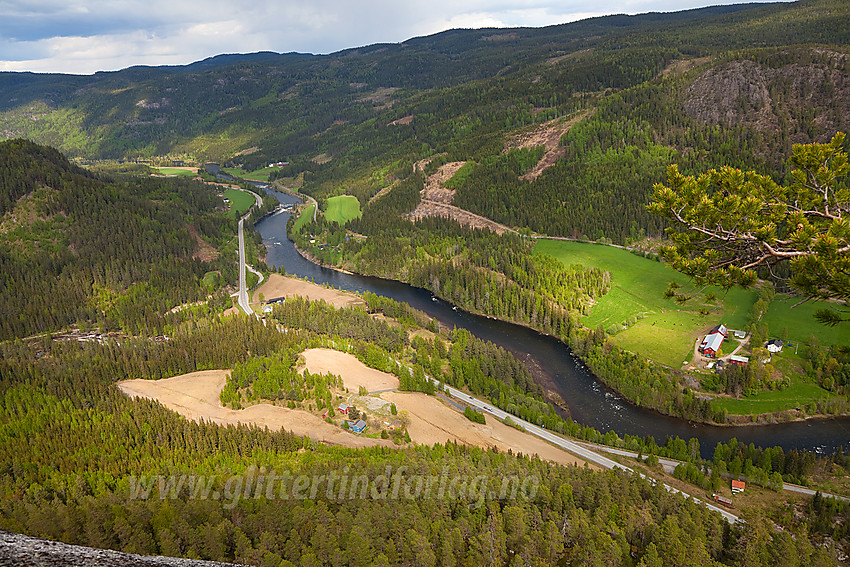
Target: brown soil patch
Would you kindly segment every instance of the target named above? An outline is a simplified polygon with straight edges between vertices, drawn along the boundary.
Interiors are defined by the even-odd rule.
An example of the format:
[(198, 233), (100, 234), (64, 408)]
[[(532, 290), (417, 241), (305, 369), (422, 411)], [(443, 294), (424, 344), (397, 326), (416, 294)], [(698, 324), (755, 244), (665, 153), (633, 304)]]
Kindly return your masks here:
[(482, 216), (470, 212), (455, 206), (423, 199), (417, 207), (412, 212), (407, 215), (408, 220), (416, 221), (428, 217), (436, 216), (450, 218), (467, 227), (481, 229), (488, 229), (497, 234), (502, 234), (515, 231), (507, 226)]
[(547, 122), (533, 129), (515, 136), (505, 144), (505, 151), (515, 148), (530, 148), (540, 146), (545, 146), (545, 152), (542, 158), (535, 167), (520, 178), (531, 182), (565, 154), (565, 148), (560, 146), (561, 137), (573, 126), (582, 120), (592, 115), (593, 110), (587, 110), (568, 119), (558, 118)]
[(214, 260), (218, 257), (219, 253), (217, 249), (203, 239), (194, 227), (187, 224), (186, 227), (190, 234), (197, 244), (197, 248), (191, 257), (207, 262), (210, 262)]
[(675, 60), (662, 70), (662, 76), (673, 76), (683, 74), (697, 66), (710, 62), (713, 59), (709, 56), (700, 58), (681, 60)]
[[(405, 217), (414, 222), (423, 218), (436, 216), (453, 219), (460, 224), (467, 227), (481, 229), (488, 229), (495, 233), (516, 232), (510, 228), (485, 217), (467, 211), (451, 204), (456, 191), (443, 186), (466, 162), (452, 162), (443, 165), (433, 174), (426, 179), (420, 203)], [(423, 169), (428, 160), (423, 160), (413, 165), (417, 169)]]
[(591, 52), (591, 49), (582, 49), (566, 54), (550, 58), (546, 62), (550, 65), (556, 65), (562, 61), (577, 58), (579, 58), (584, 55)]
[(454, 190), (445, 187), (445, 183), (455, 175), (455, 173), (467, 162), (451, 162), (443, 165), (433, 174), (427, 177), (422, 195), (424, 200), (434, 201), (440, 203), (451, 204), (455, 194)]
[(240, 410), (233, 410), (220, 406), (219, 396), (229, 371), (225, 370), (212, 370), (192, 373), (161, 380), (129, 380), (116, 383), (120, 390), (131, 397), (141, 397), (155, 400), (189, 419), (198, 421), (202, 419), (222, 425), (253, 424), (274, 430), (285, 429), (299, 436), (307, 436), (314, 440), (330, 444), (358, 448), (379, 445), (391, 446), (392, 442), (353, 435), (325, 422), (319, 417), (305, 411), (295, 410), (268, 404), (259, 404)]
[(384, 399), (395, 404), (399, 410), (408, 412), (411, 421), (407, 431), (414, 442), (430, 445), (452, 441), (486, 448), (497, 447), (501, 452), (510, 449), (513, 453), (537, 454), (540, 458), (561, 464), (584, 464), (583, 460), (540, 439), (503, 424), (491, 416), (487, 416), (485, 425), (473, 423), (461, 414), (449, 408), (435, 397), (420, 393), (404, 392), (388, 392), (380, 395)]
[(389, 123), (389, 125), (408, 125), (412, 123), (413, 119), (413, 115), (407, 115), (407, 116), (400, 118)]
[(365, 305), (365, 301), (357, 295), (351, 293), (323, 287), (310, 282), (276, 274), (271, 274), (267, 280), (253, 292), (254, 303), (258, 303), (260, 293), (267, 300), (283, 297), (294, 297), (299, 296), (313, 301), (318, 300), (323, 300), (338, 308), (350, 307), (358, 305)]
[(395, 389), (399, 387), (399, 381), (394, 375), (379, 371), (366, 366), (353, 355), (339, 351), (323, 348), (313, 348), (304, 351), (302, 355), (305, 360), (305, 368), (312, 373), (331, 373), (342, 377), (344, 386), (349, 392), (358, 392), (360, 385), (364, 386), (370, 392), (382, 390)]
[(390, 97), (400, 89), (397, 87), (380, 87), (374, 91), (358, 98), (356, 102), (370, 102), (388, 107), (392, 105)]

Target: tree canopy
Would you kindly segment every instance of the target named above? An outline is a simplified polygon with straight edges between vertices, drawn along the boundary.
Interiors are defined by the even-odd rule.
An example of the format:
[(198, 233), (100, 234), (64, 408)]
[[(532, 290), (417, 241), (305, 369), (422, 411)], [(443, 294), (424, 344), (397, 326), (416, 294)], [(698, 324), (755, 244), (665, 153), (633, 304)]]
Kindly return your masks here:
[[(765, 269), (772, 276), (777, 276), (776, 266), (783, 262), (790, 262), (790, 282), (805, 299), (838, 300), (845, 305), (850, 298), (850, 189), (846, 186), (850, 167), (844, 147), (845, 135), (838, 132), (829, 143), (794, 144), (790, 163), (793, 168), (786, 185), (777, 184), (771, 177), (723, 166), (696, 177), (682, 175), (675, 164), (669, 167), (667, 185), (656, 184), (648, 210), (674, 221), (668, 231), (672, 244), (664, 249), (665, 256), (676, 269), (692, 277), (697, 283), (728, 288), (738, 285), (747, 287), (757, 283), (759, 269)], [(817, 316), (823, 323), (834, 324), (845, 319), (835, 310), (822, 310)]]

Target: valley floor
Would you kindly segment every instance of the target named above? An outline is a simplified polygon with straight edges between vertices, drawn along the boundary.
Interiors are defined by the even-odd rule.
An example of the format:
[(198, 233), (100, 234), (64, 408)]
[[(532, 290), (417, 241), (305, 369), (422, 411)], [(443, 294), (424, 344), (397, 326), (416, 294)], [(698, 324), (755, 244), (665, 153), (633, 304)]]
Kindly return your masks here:
[[(367, 387), (376, 403), (396, 404), (400, 414), (409, 416), (408, 432), (413, 442), (423, 444), (454, 442), (526, 454), (535, 454), (543, 459), (561, 464), (583, 464), (583, 460), (534, 436), (505, 425), (489, 415), (485, 426), (474, 423), (436, 397), (418, 393), (397, 391), (398, 381), (395, 376), (369, 368), (352, 355), (328, 349), (309, 349), (303, 353), (306, 369), (313, 373), (333, 373), (342, 377), (345, 388), (350, 392), (358, 391), (360, 386)], [(380, 445), (393, 446), (393, 441), (353, 434), (327, 422), (312, 413), (265, 403), (253, 405), (238, 411), (221, 406), (219, 395), (226, 381), (228, 370), (211, 370), (191, 373), (162, 380), (127, 380), (118, 383), (118, 387), (127, 395), (152, 399), (189, 419), (210, 421), (223, 425), (252, 424), (271, 429), (284, 429), (323, 443), (356, 448)], [(364, 396), (351, 397), (360, 408), (369, 402)]]

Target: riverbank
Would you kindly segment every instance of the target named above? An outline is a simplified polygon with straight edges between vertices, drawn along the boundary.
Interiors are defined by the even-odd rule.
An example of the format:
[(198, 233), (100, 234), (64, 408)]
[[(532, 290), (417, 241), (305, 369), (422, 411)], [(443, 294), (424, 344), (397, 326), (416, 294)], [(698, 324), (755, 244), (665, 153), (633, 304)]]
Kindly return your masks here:
[[(693, 408), (701, 408), (704, 404), (696, 391), (689, 391), (687, 396), (682, 395), (671, 401), (662, 399), (663, 405), (645, 405), (627, 395), (615, 381), (605, 379), (609, 365), (606, 358), (599, 360), (583, 357), (576, 349), (587, 335), (595, 333), (586, 327), (566, 338), (544, 332), (523, 321), (499, 318), (463, 305), (455, 307), (473, 315), (524, 327), (544, 337), (549, 337), (559, 342), (573, 353), (582, 365), (586, 366), (606, 389), (608, 395), (633, 407), (662, 416), (676, 418), (691, 423), (734, 429), (751, 426), (760, 426), (812, 421), (846, 417), (850, 414), (842, 413), (831, 414), (817, 413), (808, 413), (798, 410), (784, 410), (759, 414), (723, 414), (724, 422), (699, 415)], [(563, 402), (567, 394), (560, 391), (556, 382), (538, 367), (522, 356), (521, 351), (517, 355), (526, 365), (538, 384), (548, 393), (553, 392), (559, 396), (547, 395), (547, 399), (557, 408), (563, 417), (573, 417), (565, 410)], [(302, 249), (293, 243), (295, 250), (305, 259), (323, 268), (350, 275), (365, 277), (382, 277), (357, 272), (319, 261), (308, 251)], [(662, 372), (671, 383), (669, 390), (681, 393), (683, 386), (676, 370), (659, 364), (655, 372)], [(643, 360), (640, 356), (615, 346), (614, 349), (621, 352), (617, 359), (632, 357)], [(435, 297), (451, 305), (451, 300), (438, 292), (424, 288)], [(701, 410), (705, 416), (720, 415), (706, 407)], [(665, 407), (679, 407), (682, 411), (665, 411)], [(607, 356), (612, 356), (612, 351), (605, 342)], [(638, 364), (641, 370), (652, 361)], [(389, 278), (393, 281), (410, 285), (402, 280)]]
[[(480, 338), (510, 351), (532, 371), (544, 388), (559, 394), (569, 410), (569, 416), (577, 423), (600, 432), (597, 442), (602, 440), (602, 433), (612, 431), (623, 439), (630, 437), (645, 439), (651, 437), (663, 445), (667, 438), (698, 439), (703, 458), (711, 459), (716, 445), (736, 438), (739, 442), (764, 447), (781, 446), (785, 451), (800, 450), (828, 454), (848, 447), (847, 431), (850, 426), (848, 418), (820, 419), (814, 427), (811, 419), (806, 422), (790, 422), (754, 427), (722, 427), (715, 424), (689, 421), (630, 403), (618, 396), (559, 340), (524, 326), (513, 325), (490, 317), (479, 317), (437, 298), (429, 291), (393, 280), (348, 273), (330, 267), (321, 267), (305, 259), (286, 235), (286, 226), (291, 214), (283, 213), (263, 221), (257, 227), (269, 252), (267, 262), (271, 267), (284, 269), (287, 273), (337, 289), (373, 293), (410, 305), (449, 328), (463, 328)], [(283, 204), (292, 204), (295, 198), (279, 193), (274, 193)]]

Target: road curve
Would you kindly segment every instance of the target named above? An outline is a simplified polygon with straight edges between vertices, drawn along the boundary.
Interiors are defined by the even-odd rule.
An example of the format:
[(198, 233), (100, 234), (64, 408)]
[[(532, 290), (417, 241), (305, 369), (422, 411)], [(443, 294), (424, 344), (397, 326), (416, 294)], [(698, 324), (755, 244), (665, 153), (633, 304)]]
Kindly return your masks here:
[[(452, 396), (497, 418), (503, 420), (507, 417), (525, 429), (525, 431), (564, 449), (590, 462), (607, 469), (617, 469), (638, 474), (652, 483), (657, 482), (645, 475), (595, 452), (575, 442), (555, 434), (550, 431), (519, 418), (495, 407), (489, 402), (485, 402), (447, 385), (443, 385), (444, 389)], [(724, 509), (698, 499), (671, 486), (661, 483), (668, 492), (681, 494), (697, 503), (705, 506), (711, 510), (719, 513), (730, 523), (737, 523), (742, 521), (739, 517)], [(431, 380), (439, 384), (436, 380)]]

